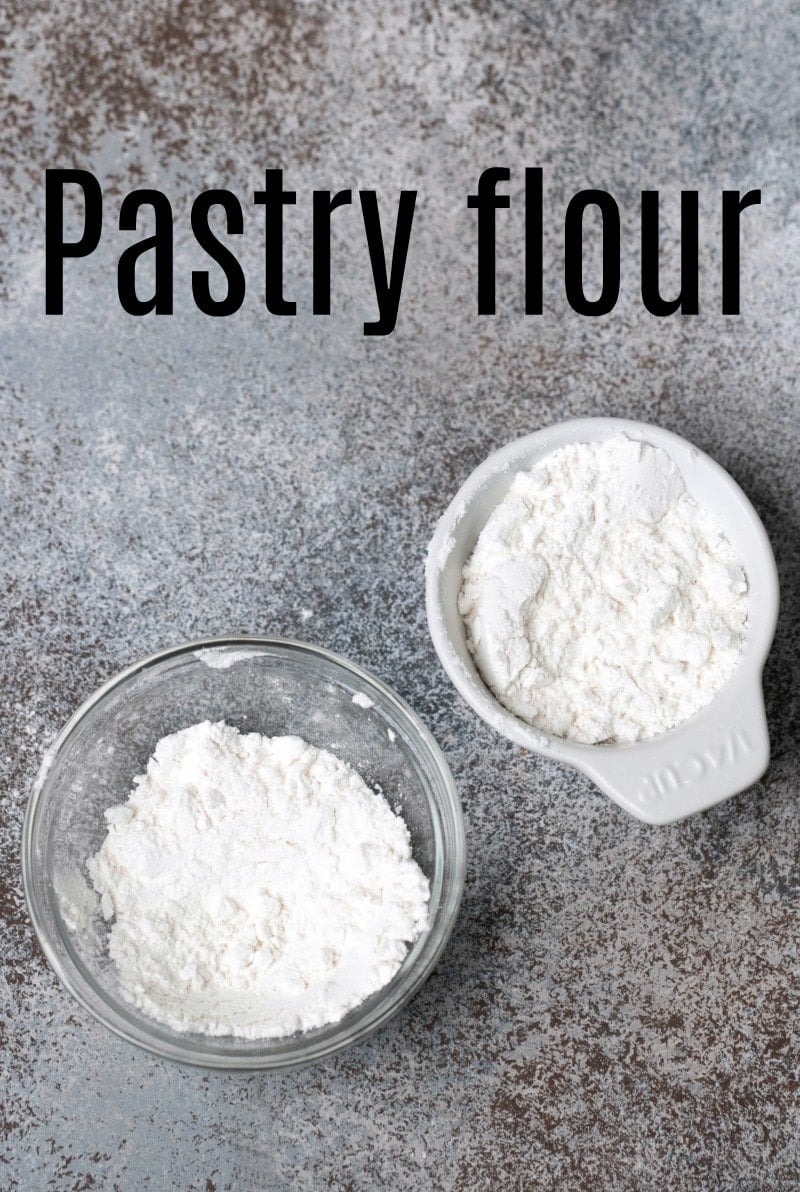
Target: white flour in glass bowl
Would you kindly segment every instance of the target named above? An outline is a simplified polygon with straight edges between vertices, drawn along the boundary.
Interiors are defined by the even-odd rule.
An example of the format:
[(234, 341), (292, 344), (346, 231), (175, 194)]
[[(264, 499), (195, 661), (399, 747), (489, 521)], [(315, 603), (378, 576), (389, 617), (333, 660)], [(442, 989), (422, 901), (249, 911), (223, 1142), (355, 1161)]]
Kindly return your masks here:
[(294, 736), (268, 737), (205, 721), (161, 739), (127, 802), (107, 810), (108, 835), (87, 865), (106, 919), (113, 919), (108, 945), (126, 998), (172, 1029), (247, 1038), (281, 1037), (335, 1022), (391, 980), (415, 938), (427, 927), (429, 883), (412, 856), (408, 830), (402, 818), (345, 761)]

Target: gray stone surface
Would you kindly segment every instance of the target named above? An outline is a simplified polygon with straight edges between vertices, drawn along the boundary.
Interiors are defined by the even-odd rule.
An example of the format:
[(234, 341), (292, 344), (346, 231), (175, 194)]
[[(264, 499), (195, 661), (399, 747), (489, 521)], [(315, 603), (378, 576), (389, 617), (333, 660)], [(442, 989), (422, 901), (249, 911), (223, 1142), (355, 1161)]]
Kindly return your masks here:
[[(3, 1185), (25, 1188), (360, 1188), (795, 1189), (800, 1181), (798, 1093), (798, 611), (800, 572), (796, 315), (800, 269), (797, 178), (799, 18), (791, 2), (496, 3), (180, 4), (10, 0), (0, 55), (7, 99), (3, 106), (1, 581), (2, 1019)], [(406, 1011), (370, 1042), (313, 1069), (275, 1077), (210, 1074), (158, 1062), (110, 1036), (68, 997), (40, 955), (23, 907), (17, 853), (25, 801), (43, 749), (75, 706), (115, 670), (151, 650), (195, 636), (236, 631), (297, 635), (347, 654), (395, 686), (429, 723), (449, 758), (465, 804), (470, 864), (463, 913), (440, 968)], [(784, 608), (766, 679), (774, 758), (763, 783), (711, 812), (662, 831), (631, 821), (579, 776), (513, 747), (478, 722), (445, 681), (426, 632), (422, 595), (423, 553), (439, 512), (474, 465), (503, 441), (569, 415), (600, 413), (646, 418), (688, 436), (732, 471), (763, 515), (779, 560)], [(198, 189), (225, 184), (245, 198), (280, 163), (299, 200), (287, 219), (287, 294), (299, 302), (296, 320), (270, 317), (262, 307), (262, 215), (246, 207), (247, 303), (236, 317), (211, 322), (191, 307), (189, 203)], [(363, 339), (360, 324), (375, 313), (358, 210), (336, 212), (334, 314), (312, 319), (309, 235), (312, 188), (375, 187), (387, 204), (404, 185), (420, 192), (398, 328), (389, 339)], [(698, 318), (654, 320), (638, 302), (638, 192), (659, 186), (673, 234), (681, 186), (701, 190), (703, 307)], [(587, 184), (610, 188), (623, 207), (623, 296), (609, 318), (580, 319), (563, 300), (561, 227), (567, 198)], [(131, 236), (114, 231), (120, 195), (140, 184), (168, 191), (176, 216), (176, 316), (135, 320), (117, 306), (114, 261)], [(70, 266), (65, 317), (43, 316), (43, 169), (50, 165), (92, 168), (106, 185), (106, 234), (93, 259)], [(474, 217), (464, 202), (481, 168), (501, 164), (514, 170), (512, 210), (501, 214), (498, 316), (475, 316)], [(743, 218), (743, 316), (725, 319), (719, 313), (719, 196), (723, 186), (763, 188), (763, 206)], [(545, 315), (521, 315), (522, 169), (542, 164), (546, 184)]]

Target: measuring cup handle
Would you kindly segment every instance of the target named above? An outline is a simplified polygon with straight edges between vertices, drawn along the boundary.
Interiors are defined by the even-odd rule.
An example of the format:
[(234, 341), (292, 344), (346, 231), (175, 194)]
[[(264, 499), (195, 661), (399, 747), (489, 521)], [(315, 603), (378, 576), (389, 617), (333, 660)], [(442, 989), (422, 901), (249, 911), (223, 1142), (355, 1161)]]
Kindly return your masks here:
[(595, 750), (581, 767), (611, 799), (637, 818), (652, 824), (668, 824), (708, 808), (755, 783), (765, 772), (769, 759), (769, 739), (761, 683), (748, 691), (736, 690), (720, 693), (709, 707), (684, 725), (650, 742), (607, 751)]

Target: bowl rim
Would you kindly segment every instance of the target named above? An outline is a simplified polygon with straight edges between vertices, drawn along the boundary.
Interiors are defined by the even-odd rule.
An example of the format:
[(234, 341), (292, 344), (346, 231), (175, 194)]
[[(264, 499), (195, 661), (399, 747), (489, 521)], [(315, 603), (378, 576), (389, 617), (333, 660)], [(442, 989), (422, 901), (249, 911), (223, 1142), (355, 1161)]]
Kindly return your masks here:
[[(709, 807), (758, 780), (769, 761), (769, 745), (761, 685), (762, 672), (775, 634), (779, 607), (779, 579), (770, 541), (759, 515), (743, 490), (723, 466), (685, 437), (656, 424), (622, 417), (590, 416), (561, 420), (509, 441), (492, 451), (469, 473), (438, 520), (429, 545), (426, 561), (426, 608), (429, 631), (437, 655), (451, 682), (477, 715), (495, 731), (532, 752), (569, 765), (588, 775), (611, 799), (635, 817), (654, 824), (671, 823)], [(529, 460), (534, 452), (537, 460), (568, 444), (603, 440), (616, 434), (639, 438), (666, 451), (685, 477), (685, 468), (674, 455), (684, 453), (710, 475), (740, 513), (748, 535), (760, 554), (760, 578), (763, 583), (763, 602), (752, 621), (744, 651), (735, 671), (711, 702), (687, 720), (656, 737), (632, 743), (587, 744), (570, 741), (532, 727), (501, 704), (482, 679), (464, 643), (455, 641), (448, 625), (448, 603), (444, 591), (444, 577), (451, 560), (465, 545), (467, 516), (494, 484), (509, 486), (516, 472), (534, 466)], [(715, 739), (726, 715), (748, 726), (747, 756), (710, 782), (691, 787), (671, 802), (660, 792), (644, 791), (648, 771), (661, 774), (697, 757), (693, 752), (710, 732)], [(638, 772), (634, 782), (626, 773), (634, 762)]]
[[(454, 929), (463, 897), (466, 872), (466, 837), (462, 805), (453, 776), (442, 749), (420, 717), (398, 693), (367, 670), (332, 650), (296, 639), (273, 636), (238, 634), (199, 638), (153, 652), (112, 675), (80, 704), (45, 751), (26, 806), (21, 837), (22, 882), (27, 910), (42, 952), (64, 988), (96, 1019), (117, 1036), (148, 1053), (185, 1065), (211, 1070), (276, 1072), (305, 1067), (361, 1042), (379, 1030), (413, 998), (434, 970)], [(34, 887), (34, 831), (52, 763), (82, 721), (105, 697), (139, 675), (169, 659), (229, 647), (259, 650), (273, 648), (326, 661), (373, 688), (408, 724), (417, 740), (428, 754), (450, 817), (451, 852), (447, 856), (447, 890), (442, 889), (441, 916), (435, 930), (430, 927), (412, 946), (424, 939), (424, 963), (407, 971), (404, 980), (387, 999), (377, 1001), (366, 1021), (304, 1048), (302, 1033), (268, 1041), (275, 1044), (288, 1044), (296, 1040), (295, 1047), (277, 1056), (255, 1051), (246, 1054), (187, 1051), (178, 1043), (165, 1044), (152, 1033), (142, 1012), (110, 997), (98, 982), (101, 1005), (123, 1016), (120, 1022), (101, 1013), (83, 989), (84, 975), (77, 969), (78, 980), (54, 947)], [(356, 1007), (337, 1023), (326, 1024), (319, 1030), (334, 1030), (361, 1007)], [(393, 986), (395, 978), (371, 996), (376, 997)], [(213, 1036), (208, 1036), (209, 1048), (219, 1041)], [(124, 1017), (130, 1018), (136, 1029), (128, 1028)]]

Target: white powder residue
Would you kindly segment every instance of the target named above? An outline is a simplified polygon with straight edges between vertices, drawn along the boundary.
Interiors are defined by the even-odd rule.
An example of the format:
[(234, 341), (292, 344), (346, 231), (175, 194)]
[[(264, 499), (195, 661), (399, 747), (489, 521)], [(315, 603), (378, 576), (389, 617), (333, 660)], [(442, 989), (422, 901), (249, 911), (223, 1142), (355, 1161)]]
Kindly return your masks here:
[(562, 738), (589, 743), (634, 741), (652, 737), (677, 725), (709, 702), (731, 675), (743, 650), (748, 610), (746, 577), (719, 525), (688, 494), (677, 467), (663, 450), (621, 435), (607, 441), (566, 446), (545, 457), (531, 472), (518, 474), (505, 498), (490, 516), (463, 571), (459, 609), (466, 623), (468, 644), (483, 679), (504, 706), (534, 727)]
[(54, 877), (54, 888), (58, 898), (60, 911), (68, 929), (77, 933), (85, 933), (89, 931), (93, 917), (97, 915), (99, 909), (99, 901), (97, 895), (87, 884), (81, 874), (74, 872), (61, 872)]
[(363, 709), (368, 709), (374, 707), (374, 702), (364, 693), (358, 692), (352, 695), (352, 702)]
[(428, 881), (411, 855), (410, 837), (404, 821), (344, 761), (293, 736), (271, 738), (241, 733), (224, 723), (203, 722), (162, 739), (126, 803), (107, 810), (108, 836), (87, 866), (107, 919), (115, 917), (108, 944), (123, 990), (133, 1004), (176, 1030), (250, 1038), (277, 1037), (335, 1022), (393, 978), (411, 944), (427, 926)]
[(239, 662), (246, 661), (258, 656), (259, 651), (251, 649), (233, 650), (221, 650), (217, 648), (204, 648), (193, 652), (196, 657), (211, 669), (223, 670), (228, 669)]

